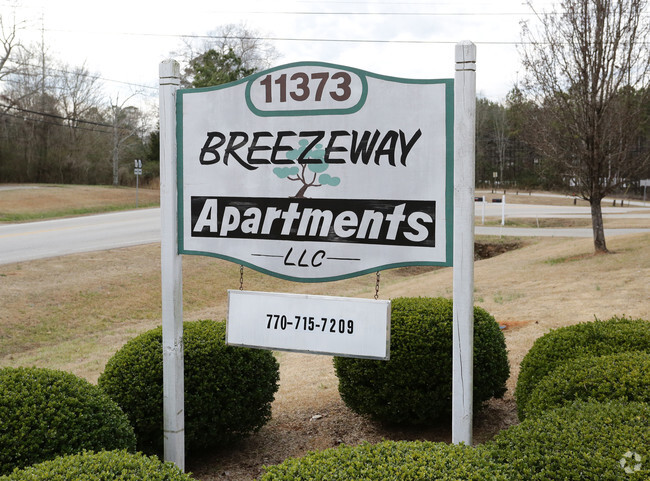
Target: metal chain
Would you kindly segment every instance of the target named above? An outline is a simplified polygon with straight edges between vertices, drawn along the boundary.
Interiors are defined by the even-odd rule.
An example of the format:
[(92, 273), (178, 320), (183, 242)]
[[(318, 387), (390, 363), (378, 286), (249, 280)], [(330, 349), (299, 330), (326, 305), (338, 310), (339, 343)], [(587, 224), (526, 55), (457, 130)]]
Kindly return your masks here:
[(240, 285), (239, 290), (241, 291), (243, 290), (244, 276), (244, 266), (242, 265), (240, 265)]
[(377, 300), (379, 296), (380, 278), (380, 273), (378, 270), (376, 273), (376, 279), (375, 292), (374, 299)]

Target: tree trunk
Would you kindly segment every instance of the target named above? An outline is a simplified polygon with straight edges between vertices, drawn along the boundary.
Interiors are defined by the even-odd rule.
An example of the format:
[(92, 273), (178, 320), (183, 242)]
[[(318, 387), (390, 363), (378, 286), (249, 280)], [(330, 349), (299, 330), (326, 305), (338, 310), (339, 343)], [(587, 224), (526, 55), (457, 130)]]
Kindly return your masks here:
[(595, 252), (598, 253), (606, 253), (608, 252), (605, 239), (601, 203), (601, 198), (592, 198), (590, 201), (592, 224), (593, 236)]
[(306, 191), (310, 186), (309, 184), (303, 184), (299, 190), (293, 198), (304, 198), (304, 195)]
[(117, 149), (115, 149), (113, 153), (112, 164), (112, 175), (113, 179), (112, 182), (113, 186), (118, 186), (119, 184), (119, 157)]
[(112, 164), (112, 182), (114, 186), (119, 186), (119, 139), (117, 125), (117, 114), (116, 112), (113, 128), (113, 141)]

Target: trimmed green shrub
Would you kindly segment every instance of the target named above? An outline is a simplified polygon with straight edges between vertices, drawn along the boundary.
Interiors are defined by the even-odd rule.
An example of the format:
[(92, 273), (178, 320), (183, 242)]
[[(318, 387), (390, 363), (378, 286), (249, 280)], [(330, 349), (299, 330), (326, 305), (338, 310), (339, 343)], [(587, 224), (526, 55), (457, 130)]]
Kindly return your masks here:
[[(339, 392), (346, 405), (355, 412), (369, 416), (379, 421), (409, 424), (426, 424), (451, 416), (452, 376), (452, 300), (443, 298), (399, 298), (391, 300), (391, 352), (389, 361), (346, 358), (338, 357), (333, 360), (339, 381)], [(504, 337), (494, 318), (481, 308), (474, 307), (474, 380), (473, 393), (476, 410), (485, 401), (493, 397), (501, 397), (506, 391), (505, 382), (510, 374)]]
[(506, 466), (513, 481), (570, 481), (587, 480), (610, 481), (623, 480), (650, 480), (650, 405), (643, 403), (626, 403), (619, 401), (585, 403), (578, 401), (571, 405), (543, 412), (537, 417), (530, 417), (519, 424), (497, 434), (494, 439), (484, 445), (494, 460)]
[(535, 416), (544, 411), (565, 405), (577, 400), (604, 401), (612, 400), (633, 401), (650, 403), (650, 353), (635, 351), (604, 356), (577, 358), (561, 365), (542, 379), (533, 391), (526, 406), (525, 416)]
[(534, 344), (521, 362), (515, 393), (520, 420), (525, 417), (526, 405), (532, 392), (540, 381), (549, 373), (561, 364), (571, 359), (589, 356), (598, 356), (629, 351), (643, 351), (650, 352), (650, 322), (642, 319), (633, 319), (614, 317), (608, 320), (582, 323), (553, 330), (536, 340)]
[(189, 474), (185, 474), (172, 463), (163, 463), (155, 457), (148, 457), (141, 454), (131, 454), (125, 451), (105, 451), (97, 453), (89, 452), (59, 457), (21, 470), (15, 470), (12, 474), (0, 477), (0, 481), (144, 481), (190, 481), (194, 479)]
[(278, 465), (266, 467), (260, 481), (293, 481), (297, 480), (326, 481), (334, 480), (341, 481), (415, 481), (426, 480), (449, 481), (465, 480), (470, 481), (507, 480), (501, 466), (489, 460), (487, 455), (481, 450), (466, 446), (427, 442), (386, 441), (376, 445), (365, 443), (356, 447), (342, 446), (318, 452), (312, 452), (301, 458), (289, 459)]
[(67, 372), (38, 368), (7, 368), (0, 369), (0, 475), (10, 472), (15, 468), (20, 468), (61, 455), (77, 453), (83, 450), (122, 449), (135, 450), (135, 436), (126, 416), (112, 400), (96, 386)]
[[(205, 320), (184, 323), (185, 442), (187, 449), (197, 451), (229, 444), (261, 428), (271, 418), (271, 404), (278, 388), (279, 372), (278, 364), (271, 352), (230, 346), (225, 346), (225, 322)], [(99, 379), (99, 385), (122, 407), (135, 429), (139, 449), (149, 453), (161, 453), (163, 446), (163, 409), (162, 328), (156, 328), (129, 341), (111, 358)]]

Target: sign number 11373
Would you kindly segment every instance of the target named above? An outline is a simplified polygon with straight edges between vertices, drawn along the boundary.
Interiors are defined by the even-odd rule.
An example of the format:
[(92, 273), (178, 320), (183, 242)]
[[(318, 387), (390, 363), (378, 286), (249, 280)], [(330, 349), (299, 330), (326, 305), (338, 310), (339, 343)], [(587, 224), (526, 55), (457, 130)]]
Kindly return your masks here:
[[(287, 95), (296, 102), (310, 101), (321, 102), (326, 94), (335, 101), (343, 102), (349, 99), (352, 93), (352, 77), (348, 72), (338, 71), (333, 73), (322, 71), (309, 74), (304, 72), (296, 72), (290, 75), (283, 73), (274, 78), (272, 74), (267, 75), (259, 81), (264, 90), (266, 103), (278, 102), (283, 103), (287, 102)], [(278, 98), (273, 97), (278, 94)]]

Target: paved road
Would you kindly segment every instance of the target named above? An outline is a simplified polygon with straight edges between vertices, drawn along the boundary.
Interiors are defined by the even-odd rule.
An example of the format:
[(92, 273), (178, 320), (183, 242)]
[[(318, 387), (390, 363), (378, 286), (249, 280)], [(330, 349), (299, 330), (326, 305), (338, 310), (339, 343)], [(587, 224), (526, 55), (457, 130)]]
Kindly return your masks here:
[(0, 264), (4, 264), (65, 255), (73, 253), (95, 251), (158, 242), (160, 241), (160, 209), (153, 208), (89, 216), (16, 224), (0, 225)]
[[(77, 253), (160, 242), (160, 209), (154, 208), (81, 217), (17, 224), (0, 225), (0, 264), (5, 264)], [(521, 236), (592, 237), (591, 229), (550, 229), (491, 227), (478, 225), (475, 230), (476, 234)], [(584, 214), (566, 207), (558, 208), (551, 206), (528, 206), (517, 205), (517, 215), (521, 217), (535, 217), (534, 212), (541, 217), (552, 213), (553, 217), (571, 217)], [(649, 209), (629, 208), (615, 208), (617, 216), (629, 215), (635, 217), (650, 218)], [(606, 229), (606, 237), (631, 233), (650, 232), (649, 229)], [(515, 205), (507, 206), (508, 216), (515, 215)], [(501, 207), (489, 205), (494, 211), (491, 215), (500, 215)], [(480, 220), (480, 208), (477, 204), (476, 213)]]

